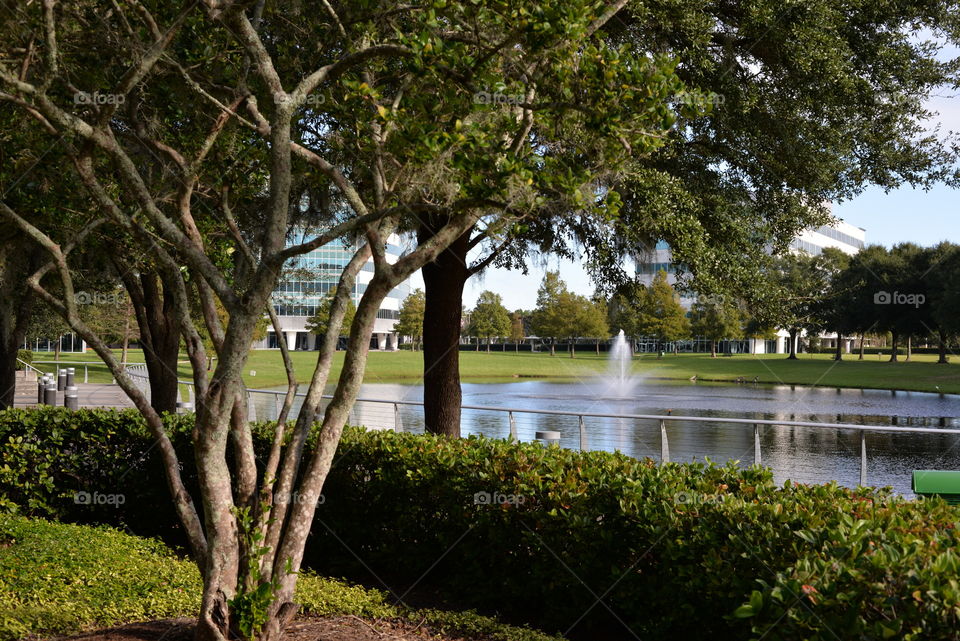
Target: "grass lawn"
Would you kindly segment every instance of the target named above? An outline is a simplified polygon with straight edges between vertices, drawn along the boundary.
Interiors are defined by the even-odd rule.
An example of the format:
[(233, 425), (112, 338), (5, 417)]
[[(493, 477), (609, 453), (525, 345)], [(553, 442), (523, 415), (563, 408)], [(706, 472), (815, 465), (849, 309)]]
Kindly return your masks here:
[[(756, 377), (759, 382), (861, 388), (895, 389), (960, 393), (960, 364), (938, 365), (935, 355), (915, 355), (911, 362), (888, 363), (885, 356), (869, 355), (859, 362), (856, 355), (846, 355), (844, 362), (836, 363), (828, 354), (802, 354), (797, 361), (788, 361), (784, 355), (742, 355), (712, 359), (707, 355), (683, 355), (658, 358), (654, 355), (639, 355), (634, 358), (633, 374), (653, 379), (689, 380), (693, 375), (702, 380), (735, 381), (739, 376), (751, 382)], [(521, 378), (575, 379), (603, 372), (607, 366), (607, 354), (578, 353), (575, 359), (560, 353), (553, 357), (546, 353), (493, 353), (461, 351), (461, 372), (463, 380), (471, 382), (490, 382)], [(365, 382), (400, 382), (419, 383), (422, 378), (422, 353), (402, 351), (398, 352), (370, 352)], [(246, 383), (253, 388), (275, 387), (286, 383), (279, 350), (256, 350), (251, 352), (247, 366)], [(112, 377), (93, 352), (85, 354), (63, 354), (62, 360), (90, 362), (90, 382), (109, 382)], [(293, 352), (293, 359), (300, 382), (308, 381), (317, 357), (317, 352)], [(339, 352), (335, 358), (331, 380), (336, 380), (345, 353)], [(131, 349), (128, 362), (143, 362), (142, 352)], [(180, 370), (182, 379), (191, 378), (184, 361)], [(49, 360), (41, 352), (34, 356), (39, 361)], [(53, 365), (40, 365), (45, 372), (51, 370)], [(78, 377), (82, 381), (82, 369), (78, 369)]]

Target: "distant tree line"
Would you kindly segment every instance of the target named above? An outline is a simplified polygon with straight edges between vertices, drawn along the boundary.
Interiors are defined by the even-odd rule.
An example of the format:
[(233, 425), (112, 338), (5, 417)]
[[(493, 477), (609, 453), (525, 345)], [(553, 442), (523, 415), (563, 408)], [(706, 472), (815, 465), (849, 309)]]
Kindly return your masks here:
[[(852, 257), (835, 248), (825, 248), (820, 254), (792, 253), (768, 257), (747, 303), (744, 298), (722, 292), (696, 295), (689, 309), (683, 308), (677, 288), (670, 284), (665, 271), (658, 271), (649, 287), (632, 282), (607, 298), (581, 296), (570, 291), (557, 272), (547, 272), (540, 287), (535, 310), (508, 312), (498, 294), (484, 290), (473, 309), (465, 312), (464, 335), (484, 341), (488, 352), (492, 343), (509, 341), (516, 345), (531, 335), (548, 344), (553, 355), (559, 342), (565, 342), (572, 358), (576, 340), (593, 339), (597, 347), (620, 329), (631, 339), (652, 338), (662, 345), (699, 337), (709, 342), (711, 355), (716, 357), (720, 341), (775, 338), (777, 329), (788, 333), (787, 358), (796, 359), (800, 338), (836, 333), (834, 358), (841, 361), (845, 338), (858, 338), (862, 359), (867, 336), (889, 336), (891, 345), (890, 360), (897, 362), (902, 345), (908, 361), (917, 342), (937, 344), (940, 363), (947, 363), (950, 343), (960, 337), (960, 246), (946, 242), (925, 249), (909, 242), (889, 248), (871, 245)], [(422, 316), (421, 293), (408, 298)]]

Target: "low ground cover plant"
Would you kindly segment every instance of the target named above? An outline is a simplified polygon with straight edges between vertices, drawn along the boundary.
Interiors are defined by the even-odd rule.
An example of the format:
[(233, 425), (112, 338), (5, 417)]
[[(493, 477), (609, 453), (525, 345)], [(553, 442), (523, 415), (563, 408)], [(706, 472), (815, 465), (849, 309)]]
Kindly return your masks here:
[[(87, 629), (137, 621), (196, 615), (200, 600), (200, 579), (195, 564), (178, 556), (160, 541), (133, 536), (105, 526), (82, 526), (2, 514), (0, 518), (0, 641), (11, 641), (33, 635), (44, 636), (68, 634)], [(352, 615), (369, 618), (406, 619), (422, 623), (435, 631), (502, 641), (560, 641), (534, 630), (504, 625), (475, 613), (409, 609), (388, 604), (385, 593), (306, 573), (301, 579), (296, 596), (302, 613), (321, 616)]]

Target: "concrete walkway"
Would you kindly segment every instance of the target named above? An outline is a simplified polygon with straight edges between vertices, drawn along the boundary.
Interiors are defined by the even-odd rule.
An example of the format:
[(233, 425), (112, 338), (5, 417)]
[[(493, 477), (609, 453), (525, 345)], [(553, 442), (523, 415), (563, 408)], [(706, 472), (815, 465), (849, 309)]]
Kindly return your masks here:
[[(134, 406), (122, 389), (116, 384), (75, 383), (78, 393), (79, 407), (131, 408)], [(26, 376), (18, 371), (14, 407), (29, 407), (37, 405), (38, 393), (36, 374), (28, 371)], [(57, 406), (64, 406), (64, 394), (61, 390), (57, 395)]]

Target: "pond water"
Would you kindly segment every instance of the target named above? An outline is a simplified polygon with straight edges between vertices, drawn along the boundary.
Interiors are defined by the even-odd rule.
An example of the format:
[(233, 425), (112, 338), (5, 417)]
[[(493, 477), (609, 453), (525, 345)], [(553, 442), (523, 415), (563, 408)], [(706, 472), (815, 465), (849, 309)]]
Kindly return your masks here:
[[(826, 388), (782, 385), (679, 383), (640, 381), (623, 390), (601, 380), (564, 383), (540, 380), (463, 385), (463, 405), (613, 414), (661, 414), (671, 411), (675, 415), (945, 428), (957, 430), (957, 434), (867, 433), (868, 483), (878, 486), (890, 485), (899, 493), (911, 497), (911, 472), (916, 469), (960, 469), (960, 396), (930, 393)], [(777, 482), (821, 483), (835, 480), (844, 485), (855, 486), (859, 479), (860, 453), (859, 432), (847, 430), (763, 425), (761, 432), (762, 464), (772, 467)], [(753, 462), (753, 431), (750, 425), (709, 423), (693, 420), (668, 422), (667, 430), (671, 461), (702, 460), (707, 457), (716, 462), (736, 460), (747, 466)], [(660, 458), (660, 430), (657, 421), (584, 417), (590, 449), (619, 450), (630, 456)], [(577, 417), (515, 413), (519, 439), (534, 440), (536, 430), (559, 430), (563, 447), (579, 447), (579, 425)], [(463, 411), (462, 432), (506, 439), (510, 430), (506, 413), (472, 409)], [(393, 404), (358, 402), (350, 421), (371, 427), (393, 428), (396, 420)], [(361, 398), (421, 402), (422, 385), (368, 384), (362, 387)], [(399, 405), (399, 415), (404, 431), (423, 431), (422, 407)]]

